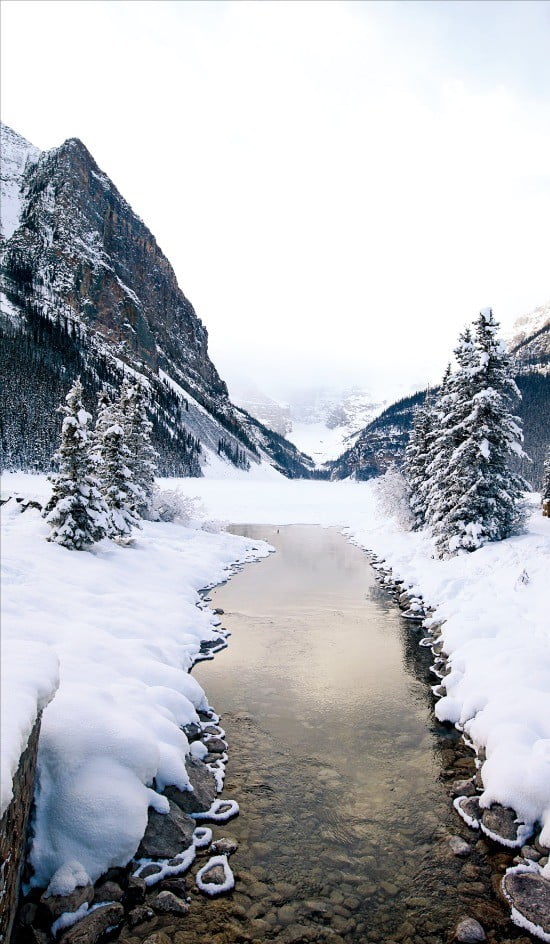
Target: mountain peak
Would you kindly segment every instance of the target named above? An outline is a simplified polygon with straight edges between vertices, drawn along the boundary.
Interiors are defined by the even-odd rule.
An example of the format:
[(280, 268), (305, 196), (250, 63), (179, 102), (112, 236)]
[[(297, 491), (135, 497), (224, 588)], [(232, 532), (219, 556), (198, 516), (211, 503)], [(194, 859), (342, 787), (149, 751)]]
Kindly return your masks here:
[(25, 174), (29, 166), (36, 164), (41, 155), (41, 151), (7, 125), (0, 123), (1, 162), (0, 189), (1, 212), (0, 217), (0, 236), (8, 240), (19, 224), (23, 202), (22, 191)]

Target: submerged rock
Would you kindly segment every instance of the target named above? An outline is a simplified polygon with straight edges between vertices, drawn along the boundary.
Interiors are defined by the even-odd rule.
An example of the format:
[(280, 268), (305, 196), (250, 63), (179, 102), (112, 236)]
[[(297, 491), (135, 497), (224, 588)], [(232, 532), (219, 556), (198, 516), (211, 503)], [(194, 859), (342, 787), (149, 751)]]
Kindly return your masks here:
[(484, 929), (476, 919), (469, 917), (465, 917), (458, 922), (455, 932), (455, 940), (464, 944), (475, 944), (486, 941), (486, 937)]
[(154, 911), (161, 914), (168, 914), (185, 915), (189, 910), (189, 905), (184, 901), (172, 892), (167, 890), (161, 892), (149, 902)]
[(229, 855), (235, 852), (238, 847), (238, 843), (235, 839), (227, 837), (222, 837), (214, 842), (212, 845), (212, 851), (217, 854), (222, 854)]
[(193, 844), (193, 832), (196, 825), (193, 819), (188, 816), (173, 802), (169, 801), (169, 813), (161, 814), (153, 810), (149, 811), (148, 825), (137, 852), (136, 858), (170, 858), (177, 855)]
[(449, 841), (449, 845), (452, 851), (455, 856), (464, 857), (468, 856), (471, 851), (471, 845), (459, 836), (452, 836)]

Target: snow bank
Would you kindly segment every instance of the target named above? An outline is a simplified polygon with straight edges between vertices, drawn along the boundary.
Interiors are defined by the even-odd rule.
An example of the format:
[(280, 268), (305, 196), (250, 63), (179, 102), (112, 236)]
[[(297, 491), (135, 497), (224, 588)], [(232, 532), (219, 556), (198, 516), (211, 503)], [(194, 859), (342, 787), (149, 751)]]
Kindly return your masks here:
[[(135, 852), (146, 826), (149, 806), (165, 812), (167, 801), (156, 791), (171, 783), (183, 789), (189, 783), (184, 762), (190, 747), (181, 726), (198, 719), (197, 710), (209, 707), (203, 690), (189, 673), (202, 641), (214, 639), (219, 621), (208, 609), (197, 607), (199, 589), (225, 579), (230, 564), (268, 554), (268, 546), (224, 533), (214, 534), (179, 525), (144, 522), (131, 548), (104, 541), (85, 552), (69, 551), (45, 540), (48, 529), (37, 510), (29, 509), (23, 513), (13, 498), (3, 507), (2, 602), (3, 648), (9, 655), (2, 743), (9, 746), (2, 782), (9, 800), (11, 778), (37, 711), (55, 688), (58, 656), (61, 680), (57, 695), (44, 711), (40, 743), (36, 831), (31, 853), (35, 884), (45, 885), (69, 863), (72, 876), (82, 871), (94, 881), (111, 866), (126, 863)], [(43, 499), (50, 490), (45, 478), (8, 474), (3, 481), (4, 494), (14, 489)]]
[[(38, 714), (49, 702), (57, 689), (59, 681), (59, 663), (55, 650), (41, 643), (9, 638), (2, 642), (0, 694), (1, 698), (0, 716), (2, 720), (2, 734), (0, 748), (0, 818), (4, 813), (13, 796), (12, 782), (22, 754), (26, 747)], [(12, 572), (12, 579), (17, 580), (18, 574)]]

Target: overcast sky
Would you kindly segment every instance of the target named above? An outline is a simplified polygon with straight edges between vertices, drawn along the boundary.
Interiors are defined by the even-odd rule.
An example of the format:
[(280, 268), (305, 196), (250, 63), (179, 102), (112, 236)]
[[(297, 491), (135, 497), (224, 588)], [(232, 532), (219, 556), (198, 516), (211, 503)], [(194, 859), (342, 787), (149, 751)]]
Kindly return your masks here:
[(546, 2), (329, 2), (129, 2), (4, 0), (2, 7), (2, 119), (42, 149), (55, 147), (68, 137), (79, 136), (154, 234), (209, 332), (211, 354), (223, 377), (241, 371), (269, 392), (278, 392), (288, 382), (359, 383), (381, 394), (440, 378), (460, 329), (488, 304), (504, 325), (550, 298), (550, 4)]

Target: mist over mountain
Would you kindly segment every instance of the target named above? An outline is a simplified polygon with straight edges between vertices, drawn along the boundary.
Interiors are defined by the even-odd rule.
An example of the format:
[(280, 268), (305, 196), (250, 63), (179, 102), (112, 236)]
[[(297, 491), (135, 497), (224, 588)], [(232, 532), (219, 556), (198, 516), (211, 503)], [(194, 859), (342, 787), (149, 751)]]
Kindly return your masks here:
[(173, 269), (149, 231), (80, 141), (72, 138), (53, 150), (42, 152), (2, 124), (2, 232), (0, 242), (0, 327), (2, 334), (2, 460), (5, 467), (46, 469), (58, 438), (60, 422), (56, 409), (76, 375), (80, 374), (91, 401), (103, 384), (113, 390), (127, 373), (144, 379), (162, 472), (199, 476), (205, 464), (228, 463), (244, 469), (266, 461), (288, 475), (310, 475), (311, 463), (297, 449), (230, 402), (226, 386), (208, 355), (208, 333), (178, 285)]

